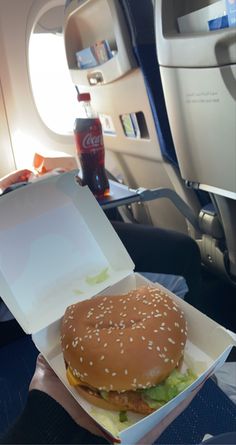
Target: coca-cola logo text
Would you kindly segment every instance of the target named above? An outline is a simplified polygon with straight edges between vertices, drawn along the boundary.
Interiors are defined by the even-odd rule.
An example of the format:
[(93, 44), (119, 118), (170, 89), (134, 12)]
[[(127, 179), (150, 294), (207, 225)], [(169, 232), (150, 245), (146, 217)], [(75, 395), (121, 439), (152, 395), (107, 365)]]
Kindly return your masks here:
[(95, 135), (95, 136), (90, 133), (87, 133), (83, 139), (82, 142), (82, 146), (84, 149), (91, 148), (97, 148), (102, 146), (103, 144), (102, 135)]

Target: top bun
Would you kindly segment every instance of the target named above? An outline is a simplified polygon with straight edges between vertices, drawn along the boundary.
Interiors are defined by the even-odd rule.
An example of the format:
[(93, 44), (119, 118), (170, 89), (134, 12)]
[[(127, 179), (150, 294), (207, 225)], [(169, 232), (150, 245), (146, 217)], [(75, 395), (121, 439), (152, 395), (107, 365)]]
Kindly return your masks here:
[(121, 295), (109, 296), (98, 296), (71, 306), (67, 308), (62, 322), (61, 333), (61, 340), (64, 357), (74, 376), (79, 378), (82, 382), (100, 390), (111, 391), (124, 391), (151, 387), (163, 381), (178, 364), (183, 355), (187, 334), (186, 322), (183, 312), (168, 294), (158, 288), (145, 286)]

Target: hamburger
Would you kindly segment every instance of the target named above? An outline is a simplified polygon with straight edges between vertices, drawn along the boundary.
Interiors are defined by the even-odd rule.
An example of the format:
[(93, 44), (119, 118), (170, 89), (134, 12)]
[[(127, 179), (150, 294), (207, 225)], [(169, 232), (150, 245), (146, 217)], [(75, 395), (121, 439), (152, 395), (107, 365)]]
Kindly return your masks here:
[(183, 357), (187, 334), (187, 326), (184, 313), (172, 298), (164, 291), (154, 287), (144, 286), (124, 294), (112, 296), (97, 296), (92, 299), (77, 303), (70, 306), (66, 309), (61, 326), (61, 344), (66, 367), (66, 372), (69, 383), (75, 387), (79, 394), (92, 404), (110, 410), (124, 411), (128, 410), (144, 414), (149, 414), (165, 403), (192, 382), (194, 378), (189, 370), (186, 375), (181, 374), (177, 369)]

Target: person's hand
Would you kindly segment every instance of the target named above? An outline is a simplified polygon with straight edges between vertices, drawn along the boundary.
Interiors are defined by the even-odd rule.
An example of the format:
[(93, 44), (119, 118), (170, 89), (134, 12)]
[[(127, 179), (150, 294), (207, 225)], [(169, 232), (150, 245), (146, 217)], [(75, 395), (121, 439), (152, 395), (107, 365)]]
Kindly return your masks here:
[(17, 170), (5, 176), (0, 179), (0, 189), (3, 191), (7, 188), (17, 183), (22, 182), (27, 182), (32, 175), (34, 174), (33, 171), (32, 171), (28, 169), (20, 169), (22, 170)]
[(69, 392), (62, 382), (59, 379), (40, 353), (37, 359), (35, 372), (31, 381), (29, 389), (30, 390), (36, 389), (42, 391), (50, 396), (60, 404), (67, 412), (73, 419), (77, 424), (91, 432), (93, 434), (104, 437), (102, 430), (100, 430), (95, 422), (80, 406), (78, 403)]

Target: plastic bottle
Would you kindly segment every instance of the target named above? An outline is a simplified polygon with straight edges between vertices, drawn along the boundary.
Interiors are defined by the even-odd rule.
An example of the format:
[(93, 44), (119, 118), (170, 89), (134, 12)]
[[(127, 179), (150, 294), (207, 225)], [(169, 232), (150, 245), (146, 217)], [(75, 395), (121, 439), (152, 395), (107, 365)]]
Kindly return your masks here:
[(109, 195), (109, 183), (105, 169), (105, 153), (103, 139), (102, 128), (100, 120), (96, 113), (91, 106), (91, 98), (89, 93), (83, 93), (78, 95), (78, 98), (80, 110), (79, 117), (75, 119), (74, 128), (74, 132), (77, 154), (81, 169), (82, 177), (82, 185), (88, 185), (90, 189), (98, 200)]

